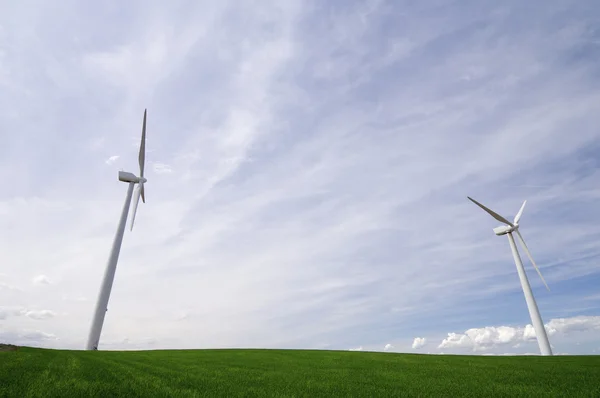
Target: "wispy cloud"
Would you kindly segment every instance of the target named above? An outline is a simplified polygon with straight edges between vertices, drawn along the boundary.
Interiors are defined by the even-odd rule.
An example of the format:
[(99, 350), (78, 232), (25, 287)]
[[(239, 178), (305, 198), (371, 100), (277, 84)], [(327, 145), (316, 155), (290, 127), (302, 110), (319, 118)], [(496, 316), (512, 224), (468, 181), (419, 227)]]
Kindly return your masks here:
[(168, 174), (172, 172), (172, 170), (170, 166), (166, 164), (162, 163), (154, 163), (153, 165), (153, 169), (155, 173), (160, 174)]
[(119, 158), (119, 156), (118, 155), (115, 155), (111, 156), (104, 162), (108, 165), (113, 165)]
[(23, 313), (23, 315), (35, 320), (44, 320), (52, 318), (56, 315), (56, 313), (50, 310), (41, 310), (39, 311), (31, 310)]
[(35, 276), (32, 281), (33, 284), (38, 285), (48, 285), (52, 283), (47, 276), (46, 276), (42, 274)]
[[(445, 336), (448, 330), (467, 330), (475, 325), (525, 325), (528, 318), (507, 241), (493, 235), (494, 220), (465, 199), (468, 194), (509, 218), (529, 199), (520, 228), (552, 291), (548, 294), (526, 264), (544, 319), (600, 315), (600, 303), (581, 299), (597, 293), (599, 222), (599, 103), (597, 7), (593, 1), (503, 2), (492, 6), (471, 0), (452, 4), (373, 1), (339, 3), (297, 2), (213, 2), (153, 4), (130, 2), (114, 9), (98, 2), (67, 7), (12, 5), (0, 13), (0, 131), (6, 132), (0, 152), (0, 232), (0, 301), (46, 309), (62, 316), (46, 319), (39, 345), (83, 348), (126, 188), (117, 178), (117, 168), (136, 172), (143, 110), (148, 107), (147, 202), (139, 207), (135, 230), (125, 236), (100, 348), (141, 347), (314, 347), (330, 341), (329, 348), (393, 346), (410, 352), (414, 336)], [(15, 341), (24, 341), (31, 319), (20, 316), (5, 319)], [(31, 285), (31, 275), (44, 275), (53, 282), (42, 289)]]
[(20, 307), (0, 307), (0, 319), (6, 319), (10, 317), (14, 317), (23, 316), (36, 320), (44, 320), (52, 318), (57, 314), (50, 310), (33, 310), (27, 309)]

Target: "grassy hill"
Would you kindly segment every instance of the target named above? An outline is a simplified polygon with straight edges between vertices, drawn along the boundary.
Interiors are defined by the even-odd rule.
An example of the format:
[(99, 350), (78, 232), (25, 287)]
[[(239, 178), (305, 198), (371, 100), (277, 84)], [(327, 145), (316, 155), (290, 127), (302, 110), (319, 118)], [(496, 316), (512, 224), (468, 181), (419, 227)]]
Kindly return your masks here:
[(456, 397), (469, 396), (489, 397), (493, 396), (528, 397), (539, 396), (600, 397), (600, 356), (510, 357), (421, 355), (358, 352), (293, 350), (172, 350), (115, 352), (107, 351), (94, 352), (21, 348), (0, 352), (0, 397), (139, 397), (166, 396), (181, 397), (250, 396), (309, 397), (356, 396), (369, 397), (406, 396)]

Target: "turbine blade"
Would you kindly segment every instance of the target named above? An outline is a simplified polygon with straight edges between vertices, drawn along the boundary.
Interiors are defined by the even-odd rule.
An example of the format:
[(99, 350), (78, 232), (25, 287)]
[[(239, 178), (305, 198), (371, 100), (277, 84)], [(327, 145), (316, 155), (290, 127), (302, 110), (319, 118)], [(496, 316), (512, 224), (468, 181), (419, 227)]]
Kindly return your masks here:
[(467, 198), (470, 200), (481, 208), (497, 220), (506, 224), (510, 226), (514, 226), (514, 224), (509, 221), (505, 218), (475, 200), (470, 197)]
[(144, 176), (145, 155), (145, 151), (146, 129), (146, 123), (147, 111), (145, 108), (143, 120), (142, 135), (139, 154), (139, 156), (140, 177)]
[(519, 211), (515, 217), (514, 220), (514, 224), (518, 224), (519, 221), (523, 213), (525, 206), (527, 202), (526, 200), (525, 200), (522, 205)]
[(145, 203), (145, 194), (144, 183), (140, 183), (141, 198), (142, 198), (143, 203)]
[(138, 205), (141, 194), (141, 189), (142, 185), (140, 184), (136, 190), (135, 194), (133, 211), (130, 228), (130, 232), (133, 228), (134, 224)]
[(518, 230), (517, 228), (516, 232), (519, 239), (526, 253), (526, 254), (533, 265), (534, 267), (548, 291), (550, 291), (550, 290), (538, 267), (533, 259), (531, 254), (522, 236)]

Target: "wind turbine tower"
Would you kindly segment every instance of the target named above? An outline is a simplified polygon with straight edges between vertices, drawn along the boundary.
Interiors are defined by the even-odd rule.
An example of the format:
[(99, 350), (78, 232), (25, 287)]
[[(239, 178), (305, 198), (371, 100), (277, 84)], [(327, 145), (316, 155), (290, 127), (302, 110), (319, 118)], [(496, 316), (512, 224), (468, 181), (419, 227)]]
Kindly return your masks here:
[(145, 198), (144, 183), (148, 181), (144, 176), (145, 154), (146, 122), (147, 113), (145, 109), (143, 118), (142, 135), (139, 153), (139, 169), (140, 173), (139, 177), (130, 172), (119, 171), (118, 178), (120, 181), (128, 183), (128, 188), (125, 201), (107, 265), (98, 298), (90, 331), (86, 348), (88, 350), (97, 350), (110, 295), (112, 287), (121, 246), (134, 188), (136, 184), (138, 185), (135, 198), (131, 223), (131, 231), (133, 227), (140, 196), (145, 204)]
[(525, 298), (531, 319), (536, 335), (541, 354), (544, 356), (549, 356), (553, 355), (546, 331), (534, 297), (516, 245), (513, 233), (515, 233), (522, 245), (529, 259), (542, 280), (547, 289), (550, 290), (532, 257), (530, 252), (524, 240), (519, 231), (519, 222), (526, 204), (526, 200), (522, 205), (513, 222), (509, 221), (505, 218), (473, 199), (469, 197), (467, 198), (477, 205), (497, 220), (505, 224), (505, 225), (492, 229), (497, 236), (503, 235), (507, 235)]

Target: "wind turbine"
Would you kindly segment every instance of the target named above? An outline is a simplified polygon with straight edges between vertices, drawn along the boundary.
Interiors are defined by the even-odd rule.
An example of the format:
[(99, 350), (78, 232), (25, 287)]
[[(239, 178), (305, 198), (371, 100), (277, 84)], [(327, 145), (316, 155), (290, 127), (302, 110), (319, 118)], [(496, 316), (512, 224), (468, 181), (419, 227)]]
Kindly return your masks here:
[(140, 175), (139, 177), (131, 173), (119, 170), (118, 177), (120, 181), (128, 183), (128, 188), (125, 201), (107, 265), (98, 298), (94, 316), (90, 331), (86, 348), (88, 350), (97, 350), (111, 290), (114, 279), (117, 264), (127, 219), (132, 198), (133, 191), (135, 184), (138, 184), (134, 204), (130, 230), (132, 230), (140, 197), (145, 204), (145, 197), (144, 184), (148, 180), (144, 177), (146, 122), (147, 111), (145, 109), (143, 120), (142, 135), (139, 153), (139, 163)]
[(534, 297), (513, 236), (513, 232), (515, 232), (525, 251), (529, 259), (542, 280), (547, 289), (550, 290), (532, 257), (530, 252), (524, 240), (519, 231), (519, 221), (522, 215), (527, 201), (524, 202), (514, 219), (512, 223), (505, 218), (470, 197), (467, 198), (480, 207), (497, 220), (505, 224), (507, 224), (493, 229), (494, 233), (499, 236), (502, 235), (507, 235), (518, 273), (530, 316), (536, 335), (541, 354), (545, 356), (549, 356), (553, 355), (546, 331)]

